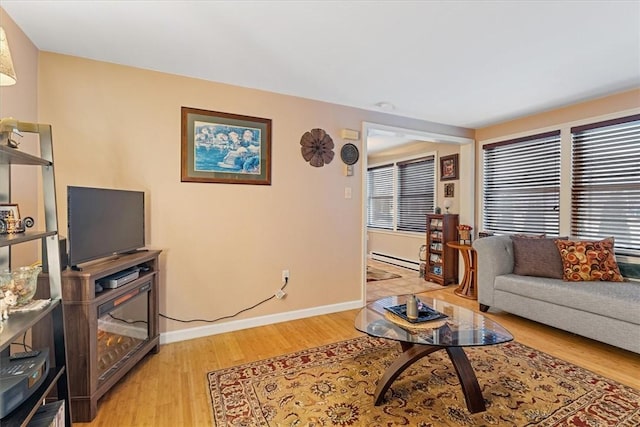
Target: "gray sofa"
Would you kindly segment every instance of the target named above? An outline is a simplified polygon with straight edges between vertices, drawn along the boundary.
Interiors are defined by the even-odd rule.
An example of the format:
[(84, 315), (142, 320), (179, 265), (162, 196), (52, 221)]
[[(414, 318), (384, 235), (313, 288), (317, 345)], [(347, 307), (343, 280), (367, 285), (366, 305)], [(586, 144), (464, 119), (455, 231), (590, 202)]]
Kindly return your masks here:
[(477, 253), (477, 275), (478, 299), (481, 311), (486, 311), (490, 308), (501, 310), (545, 324), (634, 352), (640, 354), (640, 283), (627, 281), (623, 282), (569, 282), (559, 279), (518, 275), (514, 274), (514, 252), (512, 240), (509, 236), (493, 236), (474, 240), (473, 246)]

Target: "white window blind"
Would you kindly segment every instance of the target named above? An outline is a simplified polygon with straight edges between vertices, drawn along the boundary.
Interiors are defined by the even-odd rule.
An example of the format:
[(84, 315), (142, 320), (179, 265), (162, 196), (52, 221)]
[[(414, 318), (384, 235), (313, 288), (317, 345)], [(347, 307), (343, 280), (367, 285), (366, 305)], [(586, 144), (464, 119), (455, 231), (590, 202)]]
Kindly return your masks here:
[(435, 196), (435, 161), (434, 156), (430, 156), (369, 168), (368, 173), (367, 193), (368, 191), (367, 222), (367, 227), (386, 229), (397, 231), (422, 232), (426, 231), (426, 214), (433, 212)]
[(368, 192), (367, 223), (368, 227), (388, 229), (393, 229), (393, 217), (394, 205), (393, 201), (394, 195), (394, 188), (393, 165), (386, 165), (386, 166), (371, 168), (368, 171), (368, 181), (367, 188)]
[(426, 214), (434, 212), (434, 191), (435, 167), (434, 156), (429, 157), (408, 162), (398, 163), (398, 214), (397, 229), (401, 231), (407, 231), (422, 232), (426, 230)]
[(543, 233), (551, 235), (559, 235), (560, 147), (560, 130), (521, 138), (484, 145), (483, 223), (484, 229), (498, 234), (521, 233)]
[(640, 255), (640, 114), (629, 117), (577, 127), (571, 129), (573, 143), (572, 148), (573, 164), (571, 234), (582, 239), (600, 239), (614, 235), (616, 252), (623, 254)]

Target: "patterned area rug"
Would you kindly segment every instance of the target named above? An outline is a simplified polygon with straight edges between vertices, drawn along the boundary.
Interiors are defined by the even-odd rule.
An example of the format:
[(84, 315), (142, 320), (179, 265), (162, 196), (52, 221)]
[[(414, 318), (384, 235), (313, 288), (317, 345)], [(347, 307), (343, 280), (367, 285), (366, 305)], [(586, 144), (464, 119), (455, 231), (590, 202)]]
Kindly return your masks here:
[(402, 277), (402, 276), (379, 269), (374, 268), (367, 265), (367, 282), (374, 281), (393, 279)]
[(376, 383), (386, 368), (398, 355), (400, 345), (387, 340), (361, 337), (350, 340), (208, 373), (210, 393), (216, 426), (390, 426), (403, 425), (424, 427), (431, 426), (640, 426), (640, 391), (620, 384), (581, 368), (515, 342), (496, 346), (476, 347), (465, 350), (476, 372), (487, 407), (487, 412), (474, 414), (468, 413), (455, 371), (444, 351), (435, 352), (410, 367), (395, 381), (386, 395), (386, 402), (377, 407), (372, 404)]

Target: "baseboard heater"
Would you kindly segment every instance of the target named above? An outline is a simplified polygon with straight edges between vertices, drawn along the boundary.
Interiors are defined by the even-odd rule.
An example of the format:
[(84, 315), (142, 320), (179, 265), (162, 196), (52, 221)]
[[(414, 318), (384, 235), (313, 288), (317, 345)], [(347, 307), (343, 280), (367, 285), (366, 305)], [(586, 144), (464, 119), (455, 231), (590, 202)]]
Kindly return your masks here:
[(379, 261), (411, 269), (416, 271), (420, 271), (420, 263), (417, 261), (411, 260), (390, 255), (382, 253), (376, 252), (370, 252), (370, 258)]

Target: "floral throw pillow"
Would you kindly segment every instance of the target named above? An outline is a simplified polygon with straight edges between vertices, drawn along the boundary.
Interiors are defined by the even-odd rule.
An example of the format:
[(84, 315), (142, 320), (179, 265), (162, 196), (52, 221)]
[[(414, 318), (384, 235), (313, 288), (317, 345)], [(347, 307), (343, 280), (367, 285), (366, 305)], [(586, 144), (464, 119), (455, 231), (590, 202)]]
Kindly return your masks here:
[(568, 281), (622, 281), (624, 280), (620, 272), (615, 258), (614, 249), (614, 238), (610, 237), (599, 241), (586, 241), (558, 240), (554, 241), (560, 253), (563, 266), (563, 280)]

